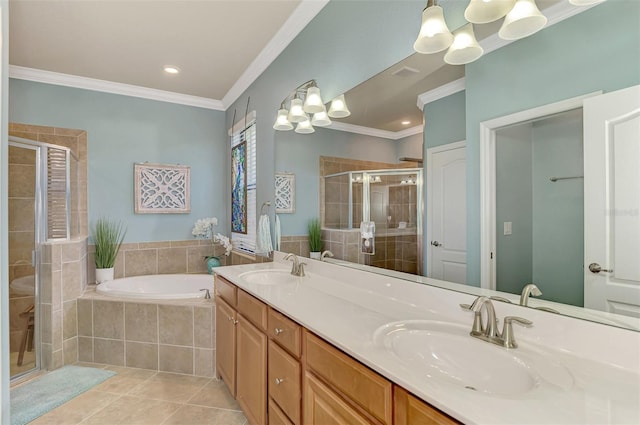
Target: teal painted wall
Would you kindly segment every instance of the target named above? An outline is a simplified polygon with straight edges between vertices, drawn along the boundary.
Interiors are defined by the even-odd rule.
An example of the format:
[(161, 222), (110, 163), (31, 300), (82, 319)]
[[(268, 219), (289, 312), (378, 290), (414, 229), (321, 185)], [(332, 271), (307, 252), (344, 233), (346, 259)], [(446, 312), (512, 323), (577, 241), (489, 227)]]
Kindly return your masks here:
[(532, 209), (533, 213), (533, 280), (543, 293), (541, 298), (561, 303), (583, 306), (584, 300), (584, 274), (583, 270), (584, 252), (584, 179), (560, 180), (552, 183), (549, 177), (583, 176), (583, 140), (582, 113), (579, 109), (534, 123), (532, 131), (533, 177)]
[[(257, 186), (258, 206), (268, 200), (273, 200), (273, 176), (276, 169), (276, 152), (282, 151), (277, 145), (276, 132), (272, 127), (280, 102), (300, 84), (310, 79), (316, 79), (324, 100), (328, 101), (413, 53), (412, 48), (420, 23), (424, 0), (392, 1), (354, 1), (334, 0), (327, 4), (323, 9), (227, 111), (226, 120), (228, 126), (232, 123), (234, 113), (241, 117), (249, 102), (249, 110), (255, 110), (257, 115), (258, 182)], [(293, 223), (282, 224), (282, 235), (300, 233), (299, 224)], [(294, 168), (290, 165), (278, 161), (278, 168)], [(292, 134), (299, 141), (309, 136)]]
[[(427, 149), (434, 147), (462, 141), (466, 139), (466, 110), (465, 105), (466, 103), (465, 92), (461, 91), (427, 104), (425, 105), (423, 111), (425, 121), (423, 151), (423, 157), (426, 161), (426, 155)], [(423, 236), (423, 274), (427, 275), (429, 266), (428, 262), (427, 251), (429, 241)], [(425, 205), (423, 217), (424, 229), (424, 235), (426, 236), (427, 214)], [(423, 186), (424, 190), (423, 197), (426, 201), (427, 172), (423, 173), (425, 183)]]
[[(227, 229), (227, 140), (223, 112), (79, 89), (11, 79), (9, 89), (9, 119), (13, 122), (87, 130), (88, 136), (88, 210), (90, 226), (98, 217), (105, 216), (123, 221), (128, 228), (126, 242), (192, 239), (191, 230), (197, 218), (217, 216), (222, 230)], [(154, 163), (181, 164), (191, 166), (191, 214), (134, 214), (133, 166), (136, 161)]]
[(480, 286), (480, 239), (479, 124), (483, 121), (599, 90), (607, 92), (635, 85), (640, 83), (640, 39), (637, 35), (640, 22), (640, 2), (620, 0), (606, 2), (527, 38), (520, 40), (493, 52), (466, 66), (467, 189), (468, 227), (467, 231), (468, 255), (468, 285)]
[(308, 219), (319, 216), (319, 156), (325, 156), (349, 158), (370, 161), (388, 162), (392, 163), (396, 162), (396, 141), (392, 140), (327, 129), (318, 128), (315, 133), (301, 137), (292, 131), (280, 132), (276, 135), (276, 171), (294, 173), (296, 180), (296, 209), (294, 214), (279, 214), (283, 235), (306, 235)]
[[(512, 293), (520, 293), (524, 285), (533, 281), (533, 176), (532, 124), (524, 124), (499, 130), (496, 137), (496, 290)], [(512, 222), (512, 235), (504, 235), (504, 222)]]

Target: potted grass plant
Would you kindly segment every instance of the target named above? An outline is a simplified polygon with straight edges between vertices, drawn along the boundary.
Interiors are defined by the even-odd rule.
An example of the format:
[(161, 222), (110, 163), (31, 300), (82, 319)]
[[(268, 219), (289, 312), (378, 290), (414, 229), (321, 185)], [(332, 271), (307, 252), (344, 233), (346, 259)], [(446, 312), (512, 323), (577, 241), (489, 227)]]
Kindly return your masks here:
[(321, 235), (321, 229), (320, 222), (318, 218), (314, 218), (309, 221), (308, 226), (308, 233), (310, 252), (310, 258), (315, 259), (320, 259), (321, 257), (322, 244)]
[(99, 284), (106, 281), (113, 280), (114, 274), (114, 265), (119, 251), (125, 236), (126, 230), (120, 222), (104, 218), (100, 218), (96, 222), (93, 229), (93, 239), (95, 246), (96, 283)]

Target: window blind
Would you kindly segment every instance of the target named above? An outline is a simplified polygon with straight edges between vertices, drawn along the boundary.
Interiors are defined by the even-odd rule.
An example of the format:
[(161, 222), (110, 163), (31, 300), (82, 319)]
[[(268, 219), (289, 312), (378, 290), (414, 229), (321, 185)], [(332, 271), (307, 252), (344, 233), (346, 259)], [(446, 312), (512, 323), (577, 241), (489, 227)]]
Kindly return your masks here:
[(246, 192), (247, 203), (247, 234), (232, 232), (231, 239), (233, 243), (234, 249), (244, 252), (254, 254), (256, 247), (256, 233), (257, 229), (256, 214), (256, 202), (257, 162), (256, 131), (255, 114), (251, 113), (252, 119), (247, 124), (245, 128), (241, 128), (234, 127), (231, 139), (231, 148), (246, 141), (247, 193)]
[(46, 192), (47, 202), (47, 239), (66, 239), (68, 236), (67, 185), (67, 151), (50, 148), (47, 151), (47, 188)]

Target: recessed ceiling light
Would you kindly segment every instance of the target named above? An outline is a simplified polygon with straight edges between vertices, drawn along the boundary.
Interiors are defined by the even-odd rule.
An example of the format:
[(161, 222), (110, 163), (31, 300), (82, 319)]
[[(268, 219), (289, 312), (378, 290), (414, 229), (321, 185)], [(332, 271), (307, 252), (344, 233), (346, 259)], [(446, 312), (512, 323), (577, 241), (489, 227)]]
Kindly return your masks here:
[(180, 70), (178, 67), (170, 65), (165, 65), (164, 68), (163, 68), (166, 73), (173, 74), (177, 74), (181, 71)]
[(406, 121), (402, 121), (401, 124), (404, 125), (409, 125), (411, 122), (407, 120)]

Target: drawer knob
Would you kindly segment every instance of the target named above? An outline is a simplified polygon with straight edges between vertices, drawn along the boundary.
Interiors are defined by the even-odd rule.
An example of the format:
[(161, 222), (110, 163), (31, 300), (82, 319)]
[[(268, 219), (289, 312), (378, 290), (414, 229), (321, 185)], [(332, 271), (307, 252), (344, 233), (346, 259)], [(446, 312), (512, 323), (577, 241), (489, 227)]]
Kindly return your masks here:
[(276, 385), (280, 385), (280, 384), (285, 381), (284, 380), (283, 378), (275, 378), (274, 382), (275, 382)]
[(284, 332), (284, 329), (278, 328), (276, 328), (274, 329), (275, 335), (278, 335)]

